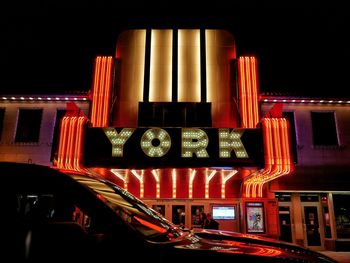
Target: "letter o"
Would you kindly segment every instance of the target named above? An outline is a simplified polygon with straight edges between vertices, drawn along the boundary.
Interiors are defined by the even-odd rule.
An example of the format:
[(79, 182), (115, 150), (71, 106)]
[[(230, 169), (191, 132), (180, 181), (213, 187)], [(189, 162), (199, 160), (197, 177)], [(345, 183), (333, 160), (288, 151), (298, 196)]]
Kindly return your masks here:
[[(146, 155), (150, 157), (161, 157), (165, 155), (169, 150), (171, 146), (171, 139), (169, 135), (164, 129), (158, 128), (152, 128), (150, 129), (149, 129), (142, 135), (141, 140), (141, 148)], [(158, 142), (157, 145), (154, 145), (155, 140)]]

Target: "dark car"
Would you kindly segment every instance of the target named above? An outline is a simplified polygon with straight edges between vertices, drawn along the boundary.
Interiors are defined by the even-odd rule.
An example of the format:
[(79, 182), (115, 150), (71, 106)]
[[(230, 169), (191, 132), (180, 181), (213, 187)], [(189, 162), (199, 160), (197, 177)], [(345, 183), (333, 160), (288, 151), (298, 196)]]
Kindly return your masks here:
[(321, 254), (291, 244), (225, 231), (205, 230), (197, 232), (189, 231), (177, 227), (124, 189), (89, 171), (84, 172), (64, 171), (53, 168), (31, 164), (7, 163), (0, 163), (0, 173), (2, 201), (0, 222), (2, 230), (1, 262), (107, 262), (135, 262), (139, 260), (146, 262), (193, 262), (197, 261), (226, 262), (240, 262), (244, 261), (255, 262), (336, 262)]

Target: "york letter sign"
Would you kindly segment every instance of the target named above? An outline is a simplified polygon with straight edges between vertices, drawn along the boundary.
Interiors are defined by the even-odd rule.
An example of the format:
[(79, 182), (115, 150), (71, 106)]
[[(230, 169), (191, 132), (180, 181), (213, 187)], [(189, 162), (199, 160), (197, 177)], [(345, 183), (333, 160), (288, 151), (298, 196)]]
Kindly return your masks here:
[(203, 128), (160, 128), (156, 127), (144, 128), (117, 128), (109, 127), (107, 128), (88, 128), (85, 139), (84, 150), (84, 161), (86, 166), (125, 167), (198, 167), (225, 166), (263, 166), (263, 149), (260, 129)]

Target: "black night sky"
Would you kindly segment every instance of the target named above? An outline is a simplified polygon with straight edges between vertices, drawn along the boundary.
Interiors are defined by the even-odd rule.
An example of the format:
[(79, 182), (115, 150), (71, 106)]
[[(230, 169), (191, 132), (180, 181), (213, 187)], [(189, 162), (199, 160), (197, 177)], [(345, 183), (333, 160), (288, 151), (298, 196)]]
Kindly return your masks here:
[(237, 45), (237, 55), (255, 55), (259, 60), (260, 92), (276, 92), (293, 95), (340, 97), (350, 98), (349, 74), (350, 44), (350, 17), (347, 7), (336, 5), (331, 6), (317, 5), (308, 7), (263, 5), (259, 2), (241, 5), (235, 4), (223, 5), (224, 1), (216, 1), (207, 6), (203, 3), (189, 6), (185, 1), (177, 1), (175, 5), (168, 1), (145, 2), (140, 3), (115, 1), (111, 4), (101, 1), (93, 4), (86, 2), (77, 3), (73, 1), (47, 3), (31, 1), (26, 1), (22, 4), (13, 3), (0, 11), (0, 50), (1, 54), (0, 65), (0, 93), (18, 94), (43, 93), (59, 93), (73, 91), (86, 91), (91, 88), (92, 72), (94, 58), (99, 55), (114, 55), (118, 34), (124, 30), (135, 28), (210, 28), (227, 29), (234, 35)]

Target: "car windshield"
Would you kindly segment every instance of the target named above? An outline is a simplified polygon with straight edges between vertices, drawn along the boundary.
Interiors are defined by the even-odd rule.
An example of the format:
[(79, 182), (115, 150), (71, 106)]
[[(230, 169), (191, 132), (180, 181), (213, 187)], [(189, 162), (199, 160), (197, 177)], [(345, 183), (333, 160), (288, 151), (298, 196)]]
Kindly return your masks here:
[(116, 212), (124, 222), (132, 226), (132, 228), (139, 232), (150, 240), (157, 241), (167, 241), (184, 235), (185, 232), (166, 219), (159, 213), (149, 207), (142, 201), (124, 189), (104, 179), (84, 176), (76, 174), (70, 174), (75, 180), (93, 190), (98, 198), (103, 201)]

